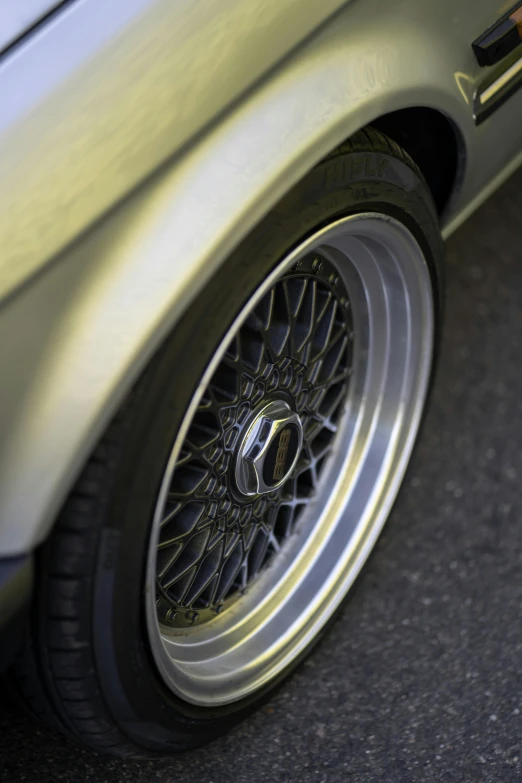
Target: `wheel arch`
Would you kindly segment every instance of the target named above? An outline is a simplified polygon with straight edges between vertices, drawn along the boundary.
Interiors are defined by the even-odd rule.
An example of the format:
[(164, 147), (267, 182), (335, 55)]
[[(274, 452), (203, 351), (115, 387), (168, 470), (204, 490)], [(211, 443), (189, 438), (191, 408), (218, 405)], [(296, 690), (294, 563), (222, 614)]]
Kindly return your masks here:
[[(0, 369), (10, 371), (0, 402), (5, 415), (0, 425), (0, 552), (11, 555), (27, 551), (43, 540), (79, 470), (134, 380), (186, 307), (224, 259), (264, 214), (321, 158), (362, 127), (374, 123), (380, 125), (398, 111), (429, 105), (429, 111), (449, 117), (463, 139), (471, 133), (469, 115), (452, 78), (459, 54), (434, 39), (434, 28), (395, 25), (391, 36), (386, 17), (376, 24), (370, 1), (352, 30), (353, 13), (340, 17), (238, 106), (175, 165), (164, 167), (14, 295), (0, 313), (0, 335), (17, 335), (16, 345), (9, 339), (0, 340)], [(388, 51), (386, 61), (366, 50), (363, 43), (371, 33), (377, 51), (381, 41)], [(421, 74), (412, 74), (408, 61), (421, 55), (428, 64)]]
[(412, 158), (422, 172), (433, 196), (439, 214), (442, 220), (449, 209), (452, 199), (458, 188), (464, 174), (466, 158), (465, 142), (458, 126), (444, 113), (428, 106), (411, 106), (380, 115), (371, 124), (398, 143)]

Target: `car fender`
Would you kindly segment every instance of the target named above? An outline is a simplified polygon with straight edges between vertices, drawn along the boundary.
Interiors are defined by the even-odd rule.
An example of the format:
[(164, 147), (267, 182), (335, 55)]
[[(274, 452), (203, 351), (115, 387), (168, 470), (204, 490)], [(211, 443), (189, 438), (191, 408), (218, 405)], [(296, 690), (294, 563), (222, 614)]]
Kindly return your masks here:
[[(461, 88), (454, 72), (465, 73), (469, 60), (460, 38), (449, 33), (444, 12), (433, 3), (425, 16), (414, 13), (417, 0), (384, 11), (378, 0), (350, 6), (237, 104), (181, 157), (165, 165), (12, 295), (0, 312), (0, 372), (3, 379), (0, 404), (0, 553), (15, 554), (30, 550), (45, 538), (77, 474), (130, 387), (176, 321), (230, 252), (291, 186), (341, 141), (382, 114), (403, 107), (422, 105), (444, 112), (458, 128), (471, 161), (481, 151), (475, 139), (469, 101), (473, 78)], [(451, 220), (471, 198), (472, 188), (464, 176), (452, 202)]]

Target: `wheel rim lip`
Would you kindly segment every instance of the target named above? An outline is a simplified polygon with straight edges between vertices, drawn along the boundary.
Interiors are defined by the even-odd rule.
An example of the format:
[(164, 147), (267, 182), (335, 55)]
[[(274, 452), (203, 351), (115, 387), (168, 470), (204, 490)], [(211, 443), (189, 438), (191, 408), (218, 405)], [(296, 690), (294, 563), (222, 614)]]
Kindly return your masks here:
[[(299, 655), (333, 613), (355, 579), (381, 531), (402, 480), (419, 425), (431, 371), (434, 323), (431, 277), (424, 256), (412, 233), (401, 223), (381, 213), (364, 213), (337, 220), (306, 239), (275, 268), (253, 295), (226, 334), (208, 366), (191, 401), (169, 459), (153, 520), (146, 579), (146, 616), (149, 641), (157, 668), (169, 688), (184, 700), (200, 706), (217, 706), (242, 699), (267, 683)], [(303, 255), (319, 249), (342, 273), (351, 298), (356, 287), (363, 296), (356, 300), (354, 316), (358, 356), (381, 350), (386, 354), (379, 370), (368, 360), (364, 369), (356, 367), (351, 387), (351, 397), (335, 440), (347, 444), (327, 468), (328, 474), (337, 473), (337, 481), (327, 482), (329, 496), (319, 514), (317, 507), (324, 501), (321, 493), (308, 507), (307, 523), (287, 548), (285, 568), (270, 566), (258, 580), (253, 595), (242, 597), (221, 617), (202, 627), (168, 634), (159, 626), (155, 609), (155, 557), (161, 512), (179, 450), (196, 406), (232, 335), (274, 282)], [(397, 360), (391, 343), (401, 320), (390, 296), (400, 297), (401, 288), (405, 347), (402, 351), (403, 377), (395, 378), (396, 415), (387, 444), (380, 450), (381, 464), (374, 469), (374, 480), (369, 479), (368, 460), (377, 441), (386, 395), (393, 398), (388, 381), (390, 361)], [(387, 333), (379, 335), (379, 283), (381, 301), (387, 316)], [(348, 517), (359, 520), (352, 526)]]

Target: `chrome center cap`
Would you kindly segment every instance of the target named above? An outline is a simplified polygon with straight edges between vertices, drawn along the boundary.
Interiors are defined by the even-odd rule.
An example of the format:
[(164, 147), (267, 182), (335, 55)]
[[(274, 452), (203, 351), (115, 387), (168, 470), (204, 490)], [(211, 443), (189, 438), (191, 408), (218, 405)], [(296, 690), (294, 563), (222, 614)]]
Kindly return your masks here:
[(303, 432), (300, 418), (285, 401), (277, 400), (265, 405), (256, 412), (240, 444), (236, 461), (236, 483), (240, 492), (246, 495), (255, 495), (269, 492), (279, 487), (286, 481), (296, 464), (303, 443)]

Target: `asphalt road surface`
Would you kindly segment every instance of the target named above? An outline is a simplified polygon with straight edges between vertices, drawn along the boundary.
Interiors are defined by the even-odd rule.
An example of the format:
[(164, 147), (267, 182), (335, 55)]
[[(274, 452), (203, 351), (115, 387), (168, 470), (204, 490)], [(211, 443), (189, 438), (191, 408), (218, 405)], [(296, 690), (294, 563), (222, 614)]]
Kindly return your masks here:
[(206, 748), (165, 762), (145, 763), (110, 761), (70, 744), (34, 723), (12, 705), (0, 704), (0, 779), (7, 781), (97, 781), (155, 781), (183, 783), (287, 783), (356, 783), (428, 781), (503, 783), (522, 780), (522, 382), (522, 169), (449, 241), (447, 248), (447, 308), (440, 363), (428, 415), (401, 494), (375, 553), (332, 630), (270, 704), (233, 733)]

